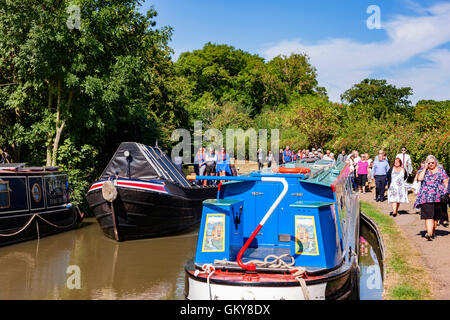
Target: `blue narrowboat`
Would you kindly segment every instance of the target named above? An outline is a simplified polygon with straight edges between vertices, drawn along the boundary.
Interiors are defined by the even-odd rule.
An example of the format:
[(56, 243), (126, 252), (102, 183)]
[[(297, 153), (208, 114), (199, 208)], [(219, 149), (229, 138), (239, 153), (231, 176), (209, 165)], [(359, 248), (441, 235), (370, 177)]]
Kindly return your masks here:
[(73, 229), (83, 217), (74, 208), (70, 202), (69, 187), (67, 174), (58, 167), (25, 167), (25, 164), (11, 164), (0, 164), (0, 246), (27, 240), (36, 239), (49, 235)]
[[(220, 183), (217, 198), (204, 201), (195, 258), (188, 261), (185, 267), (186, 278), (185, 295), (187, 299), (195, 300), (216, 299), (346, 299), (359, 297), (359, 269), (358, 264), (360, 205), (357, 195), (352, 192), (349, 166), (342, 162), (320, 160), (308, 163), (300, 161), (271, 169), (267, 169), (236, 177), (226, 177), (227, 181)], [(218, 179), (218, 177), (202, 177), (196, 179)]]

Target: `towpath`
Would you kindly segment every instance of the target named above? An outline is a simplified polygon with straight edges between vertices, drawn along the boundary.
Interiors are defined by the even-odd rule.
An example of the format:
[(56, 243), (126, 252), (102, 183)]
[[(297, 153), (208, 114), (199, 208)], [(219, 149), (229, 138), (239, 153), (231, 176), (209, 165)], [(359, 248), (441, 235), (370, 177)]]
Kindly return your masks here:
[[(397, 224), (404, 233), (411, 243), (414, 246), (419, 250), (423, 264), (429, 271), (432, 282), (432, 289), (435, 299), (446, 300), (450, 300), (450, 227), (438, 226), (436, 232), (436, 238), (432, 241), (428, 241), (423, 237), (425, 233), (425, 224), (420, 218), (420, 214), (416, 214), (413, 206), (415, 199), (415, 194), (409, 193), (409, 204), (400, 204), (399, 213), (394, 219)], [(392, 207), (387, 201), (379, 202), (375, 202), (375, 187), (371, 192), (359, 194), (361, 200), (368, 202), (376, 206), (384, 213), (388, 215), (392, 212)]]

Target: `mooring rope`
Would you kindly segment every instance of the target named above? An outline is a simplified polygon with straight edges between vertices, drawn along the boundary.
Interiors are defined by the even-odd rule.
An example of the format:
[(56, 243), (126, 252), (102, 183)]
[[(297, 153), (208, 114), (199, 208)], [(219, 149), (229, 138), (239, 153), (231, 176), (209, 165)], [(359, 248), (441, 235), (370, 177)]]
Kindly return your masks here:
[(1, 234), (0, 232), (0, 236), (5, 237), (13, 236), (18, 234), (25, 230), (33, 220), (35, 218), (36, 214), (33, 214), (32, 216), (22, 228), (15, 232), (8, 234)]
[(59, 226), (48, 221), (44, 218), (41, 215), (37, 214), (38, 219), (39, 218), (48, 224), (56, 228), (64, 229), (70, 227), (75, 223), (76, 219), (76, 213), (74, 213), (73, 216), (74, 217), (72, 222), (68, 225), (63, 226)]
[(194, 276), (198, 276), (200, 274), (208, 274), (207, 278), (207, 282), (209, 293), (209, 297), (211, 301), (212, 299), (212, 294), (210, 282), (210, 277), (213, 275), (215, 271), (215, 267), (211, 264), (204, 264), (202, 267), (202, 271), (198, 270), (195, 271)]
[[(39, 214), (36, 213), (32, 215), (30, 219), (26, 222), (26, 224), (17, 231), (11, 233), (5, 234), (0, 233), (0, 237), (8, 237), (17, 235), (27, 229), (27, 228), (36, 217), (40, 218), (42, 220), (48, 224), (56, 228), (63, 229), (68, 228), (72, 226), (76, 220), (76, 212), (73, 211), (73, 216), (74, 218), (72, 222), (68, 225), (62, 226), (54, 224), (50, 222), (44, 218)], [(39, 230), (38, 232), (38, 238), (39, 236)], [(36, 222), (37, 224), (37, 219)]]
[[(289, 270), (292, 275), (299, 283), (303, 293), (305, 300), (309, 300), (310, 298), (306, 283), (304, 276), (306, 272), (306, 268), (302, 267), (294, 267), (295, 259), (289, 254), (285, 254), (278, 256), (271, 254), (264, 258), (264, 261), (258, 260), (252, 260), (245, 263), (245, 265), (249, 264), (253, 264), (259, 267), (269, 268), (276, 269), (285, 268)], [(213, 264), (220, 265), (238, 265), (237, 262), (225, 260), (224, 258), (223, 260), (215, 260)], [(282, 259), (287, 257), (291, 258), (291, 262), (287, 263)], [(270, 259), (274, 259), (270, 261)]]

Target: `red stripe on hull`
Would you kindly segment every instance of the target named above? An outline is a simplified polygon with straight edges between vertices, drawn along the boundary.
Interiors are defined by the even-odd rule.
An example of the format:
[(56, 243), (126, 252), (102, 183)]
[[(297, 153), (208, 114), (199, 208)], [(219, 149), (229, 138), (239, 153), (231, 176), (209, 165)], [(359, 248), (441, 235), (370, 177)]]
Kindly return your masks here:
[[(225, 271), (218, 269), (214, 273), (210, 278), (212, 280), (224, 281), (237, 282), (273, 282), (274, 284), (285, 283), (298, 283), (297, 279), (289, 273), (278, 274), (257, 272), (256, 274), (258, 277), (258, 281), (246, 281), (246, 272)], [(324, 279), (324, 276), (307, 276), (305, 279), (306, 281), (313, 280)], [(206, 274), (199, 274), (195, 277), (207, 279), (208, 275)], [(189, 274), (195, 276), (193, 271), (188, 271)]]
[[(151, 190), (161, 191), (167, 193), (166, 189), (161, 185), (151, 185), (143, 183), (133, 182), (129, 182), (117, 181), (117, 186), (133, 187)], [(90, 191), (100, 188), (103, 186), (103, 182), (99, 183), (93, 184), (89, 190)]]
[(121, 185), (134, 187), (138, 187), (148, 189), (163, 191), (166, 191), (164, 187), (163, 186), (151, 185), (150, 185), (138, 183), (120, 182), (120, 181), (116, 184)]

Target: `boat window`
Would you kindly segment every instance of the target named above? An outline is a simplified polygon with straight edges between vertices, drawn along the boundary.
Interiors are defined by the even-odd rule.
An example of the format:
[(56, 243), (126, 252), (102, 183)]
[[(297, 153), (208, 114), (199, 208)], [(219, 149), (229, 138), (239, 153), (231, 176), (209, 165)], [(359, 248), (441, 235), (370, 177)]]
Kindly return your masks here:
[(63, 204), (68, 202), (68, 198), (67, 183), (68, 183), (66, 175), (50, 175), (45, 177), (46, 190), (47, 198), (47, 204), (50, 206), (55, 206)]
[(9, 182), (7, 181), (0, 181), (0, 209), (10, 208), (10, 195)]

